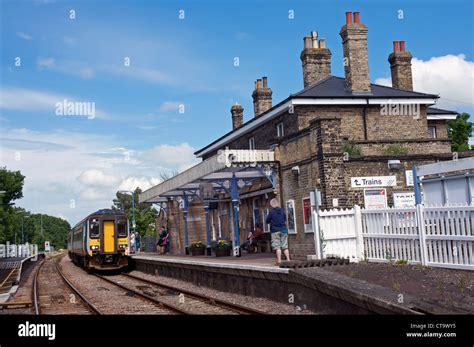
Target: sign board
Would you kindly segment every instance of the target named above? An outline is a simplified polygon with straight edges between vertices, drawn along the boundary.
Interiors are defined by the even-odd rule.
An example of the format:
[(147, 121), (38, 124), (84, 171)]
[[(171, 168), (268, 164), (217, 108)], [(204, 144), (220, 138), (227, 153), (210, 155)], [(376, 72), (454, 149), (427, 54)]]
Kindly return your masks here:
[(393, 197), (394, 207), (397, 208), (411, 208), (415, 207), (415, 193), (413, 192), (395, 192), (393, 193)]
[(396, 186), (396, 176), (371, 176), (367, 177), (351, 177), (351, 188), (362, 188), (383, 187), (391, 187)]
[(413, 170), (406, 170), (405, 172), (406, 182), (406, 186), (414, 186)]
[(380, 188), (378, 189), (364, 189), (364, 204), (366, 209), (376, 209), (387, 208), (387, 200), (386, 189), (384, 188)]
[(51, 250), (50, 242), (49, 241), (45, 241), (44, 244), (44, 248), (45, 252), (50, 252)]

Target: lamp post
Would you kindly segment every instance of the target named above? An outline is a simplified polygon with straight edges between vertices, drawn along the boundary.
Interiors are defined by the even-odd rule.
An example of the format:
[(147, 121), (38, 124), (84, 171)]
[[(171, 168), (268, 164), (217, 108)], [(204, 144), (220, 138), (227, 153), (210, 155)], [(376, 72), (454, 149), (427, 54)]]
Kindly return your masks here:
[(134, 193), (133, 191), (123, 190), (118, 192), (123, 193), (131, 193), (132, 199), (132, 225), (134, 233), (136, 232), (135, 212), (134, 199)]

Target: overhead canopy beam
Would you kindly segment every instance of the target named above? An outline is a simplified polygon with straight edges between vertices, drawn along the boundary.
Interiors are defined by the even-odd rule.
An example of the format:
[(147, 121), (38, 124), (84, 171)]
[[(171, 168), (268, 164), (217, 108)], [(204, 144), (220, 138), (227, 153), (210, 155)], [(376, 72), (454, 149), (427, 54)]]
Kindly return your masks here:
[[(215, 156), (211, 157), (179, 174), (139, 194), (139, 202), (155, 202), (164, 197), (181, 196), (182, 192), (191, 189), (196, 190), (199, 186), (199, 182), (217, 180), (230, 179), (234, 173), (237, 178), (250, 179), (255, 178), (266, 177), (258, 169), (252, 170), (252, 167), (262, 164), (274, 162), (274, 152), (269, 150), (234, 150), (226, 149), (218, 152)], [(247, 171), (241, 171), (244, 165), (251, 170)]]

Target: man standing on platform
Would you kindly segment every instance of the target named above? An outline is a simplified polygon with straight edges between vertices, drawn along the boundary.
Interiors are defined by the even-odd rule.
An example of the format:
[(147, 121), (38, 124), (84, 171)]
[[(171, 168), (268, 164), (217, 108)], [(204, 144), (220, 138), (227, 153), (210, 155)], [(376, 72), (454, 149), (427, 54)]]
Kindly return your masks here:
[(272, 249), (276, 251), (277, 260), (276, 264), (278, 267), (281, 263), (281, 257), (282, 251), (289, 262), (290, 258), (288, 247), (288, 229), (286, 226), (286, 216), (284, 210), (280, 206), (279, 202), (275, 197), (269, 202), (272, 208), (269, 213), (266, 219), (266, 223), (270, 225), (271, 239), (271, 243)]

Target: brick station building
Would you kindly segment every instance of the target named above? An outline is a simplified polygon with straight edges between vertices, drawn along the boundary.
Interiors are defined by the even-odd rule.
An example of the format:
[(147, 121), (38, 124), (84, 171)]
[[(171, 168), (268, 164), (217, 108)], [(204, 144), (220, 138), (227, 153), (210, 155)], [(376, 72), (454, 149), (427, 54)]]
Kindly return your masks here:
[[(305, 37), (301, 57), (304, 89), (289, 96), (274, 105), (267, 77), (256, 80), (253, 93), (254, 117), (243, 123), (243, 107), (237, 104), (231, 107), (232, 130), (195, 153), (203, 160), (201, 168), (225, 150), (267, 151), (272, 153), (274, 181), (259, 176), (239, 187), (238, 208), (238, 240), (234, 240), (236, 226), (233, 222), (234, 213), (229, 192), (216, 190), (215, 198), (219, 201), (205, 210), (200, 199), (190, 199), (186, 209), (188, 228), (188, 244), (197, 240), (206, 241), (212, 232), (212, 238), (227, 237), (240, 245), (258, 222), (268, 231), (263, 221), (268, 212), (270, 199), (276, 196), (286, 210), (289, 221), (289, 245), (294, 258), (302, 258), (315, 253), (311, 220), (310, 192), (319, 190), (321, 198), (321, 208), (351, 208), (355, 203), (365, 207), (371, 185), (383, 195), (388, 206), (393, 206), (393, 193), (413, 191), (408, 171), (414, 166), (452, 158), (446, 123), (457, 116), (455, 112), (432, 108), (439, 96), (413, 91), (411, 63), (412, 55), (406, 50), (404, 41), (395, 41), (388, 57), (392, 80), (392, 87), (370, 84), (367, 37), (368, 28), (360, 20), (358, 12), (346, 12), (346, 22), (340, 30), (344, 56), (344, 77), (331, 76), (331, 53), (324, 39), (318, 39), (317, 32)], [(171, 230), (172, 253), (183, 253), (186, 246), (182, 204), (175, 195), (157, 194), (165, 191), (164, 187), (192, 174), (192, 168), (171, 182), (164, 182), (141, 194), (140, 201), (156, 202), (167, 201), (169, 230)], [(380, 177), (387, 177), (382, 183), (373, 182)], [(206, 236), (206, 211), (208, 219), (208, 231)]]

